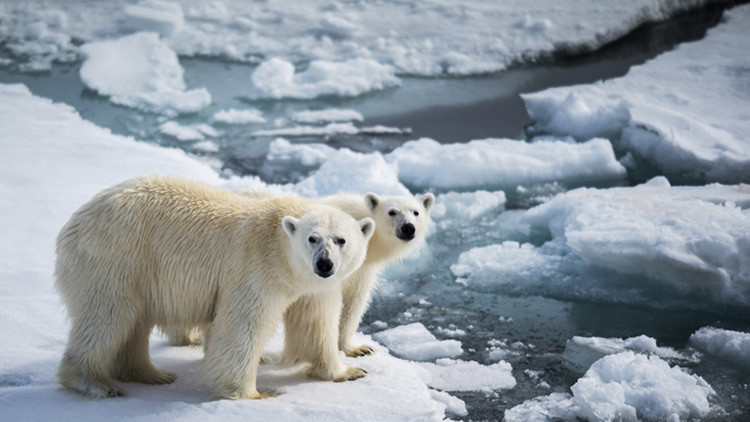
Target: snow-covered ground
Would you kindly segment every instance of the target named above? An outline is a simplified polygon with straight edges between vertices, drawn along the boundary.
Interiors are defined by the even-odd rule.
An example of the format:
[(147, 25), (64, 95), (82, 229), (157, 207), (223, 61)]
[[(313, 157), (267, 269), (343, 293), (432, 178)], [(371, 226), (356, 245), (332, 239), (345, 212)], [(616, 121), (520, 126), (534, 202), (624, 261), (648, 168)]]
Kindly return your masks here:
[(631, 154), (629, 161), (635, 168), (634, 160), (643, 160), (674, 181), (697, 183), (714, 182), (731, 183), (750, 182), (750, 88), (749, 79), (750, 55), (741, 53), (750, 50), (750, 40), (747, 29), (750, 24), (750, 7), (744, 6), (725, 12), (723, 23), (709, 32), (705, 39), (683, 45), (640, 66), (633, 67), (626, 76), (596, 84), (557, 88), (523, 96), (530, 116), (535, 122), (534, 131), (574, 137), (580, 140), (603, 136), (612, 139), (616, 150)]

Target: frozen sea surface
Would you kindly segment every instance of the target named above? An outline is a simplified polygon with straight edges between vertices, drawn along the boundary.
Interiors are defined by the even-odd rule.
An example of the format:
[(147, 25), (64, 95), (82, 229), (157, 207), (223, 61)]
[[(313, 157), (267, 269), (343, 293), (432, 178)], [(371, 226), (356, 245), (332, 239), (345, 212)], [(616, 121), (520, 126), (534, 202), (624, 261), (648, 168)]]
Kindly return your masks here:
[[(258, 3), (238, 12), (239, 2), (75, 2), (63, 11), (56, 4), (41, 9), (38, 2), (0, 4), (1, 55), (5, 69), (52, 70), (41, 75), (0, 70), (0, 82), (24, 82), (35, 95), (70, 104), (78, 111), (31, 96), (23, 87), (0, 85), (0, 134), (5, 144), (0, 187), (11, 204), (2, 208), (3, 235), (0, 278), (2, 335), (14, 345), (0, 348), (0, 393), (7, 413), (18, 417), (71, 415), (96, 417), (114, 412), (135, 417), (243, 419), (275, 413), (291, 419), (356, 417), (327, 399), (350, 396), (363, 418), (498, 420), (506, 410), (543, 420), (546, 413), (563, 419), (596, 415), (661, 419), (695, 417), (707, 420), (744, 420), (750, 407), (747, 361), (748, 311), (748, 185), (673, 186), (662, 177), (638, 187), (627, 186), (655, 175), (632, 177), (640, 158), (609, 145), (611, 121), (623, 123), (629, 108), (604, 104), (605, 116), (624, 117), (590, 124), (603, 139), (590, 141), (582, 131), (528, 141), (516, 139), (530, 121), (517, 94), (623, 76), (630, 68), (684, 41), (701, 39), (707, 27), (718, 22), (722, 11), (707, 9), (648, 27), (594, 53), (563, 60), (557, 55), (596, 48), (638, 25), (705, 2), (586, 2), (552, 10), (547, 2), (461, 3), (441, 2), (309, 3), (302, 9), (289, 8), (289, 2)], [(152, 349), (159, 363), (182, 375), (177, 385), (165, 388), (127, 386), (133, 398), (90, 405), (55, 390), (54, 369), (65, 343), (64, 311), (50, 286), (55, 234), (72, 211), (96, 191), (132, 175), (154, 171), (181, 174), (230, 189), (261, 186), (318, 197), (344, 190), (405, 194), (429, 190), (438, 192), (429, 239), (415, 254), (386, 272), (360, 330), (389, 347), (398, 360), (379, 346), (376, 356), (361, 361), (371, 373), (364, 380), (341, 384), (313, 383), (271, 365), (260, 380), (286, 393), (277, 401), (254, 403), (207, 402), (200, 383), (190, 377), (199, 363), (200, 350), (170, 348), (155, 334)], [(125, 72), (87, 78), (78, 54), (100, 42), (129, 43), (138, 31), (140, 43), (130, 53), (158, 52), (146, 76)], [(683, 62), (684, 47), (699, 53), (728, 36), (719, 53), (741, 44), (746, 7), (734, 12), (692, 48), (686, 44), (654, 61), (661, 70)], [(137, 83), (153, 77), (154, 85), (132, 85), (149, 93), (120, 103), (114, 76), (133, 77)], [(406, 75), (476, 74), (553, 56), (552, 61), (469, 78), (423, 78)], [(427, 17), (407, 38), (401, 32), (415, 14)], [(212, 101), (188, 101), (178, 95), (204, 89)], [(478, 30), (447, 39), (445, 29), (470, 25)], [(196, 105), (196, 112), (182, 114), (163, 105)], [(300, 90), (310, 99), (273, 99)], [(247, 62), (185, 57), (195, 54)], [(347, 76), (346, 84), (329, 85), (338, 75)], [(641, 79), (656, 76), (645, 63)], [(547, 109), (566, 114), (566, 102)], [(372, 77), (351, 79), (353, 68)], [(255, 74), (264, 66), (283, 74)], [(342, 66), (334, 65), (357, 59), (375, 60)], [(681, 86), (663, 86), (665, 90), (679, 95)], [(272, 355), (281, 348), (278, 338), (270, 347)], [(569, 370), (563, 362), (574, 362), (581, 368)], [(51, 406), (34, 406), (42, 396)], [(718, 59), (730, 69), (731, 56)], [(385, 26), (380, 18), (395, 15)]]

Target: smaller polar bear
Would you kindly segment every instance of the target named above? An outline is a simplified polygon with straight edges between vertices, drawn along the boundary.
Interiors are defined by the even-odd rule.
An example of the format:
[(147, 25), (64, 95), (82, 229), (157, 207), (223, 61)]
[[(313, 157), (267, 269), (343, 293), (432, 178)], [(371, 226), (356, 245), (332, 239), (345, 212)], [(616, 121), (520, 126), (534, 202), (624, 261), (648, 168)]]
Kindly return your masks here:
[[(380, 271), (386, 266), (402, 258), (425, 238), (429, 217), (429, 212), (434, 204), (435, 198), (431, 192), (418, 197), (404, 196), (379, 196), (373, 193), (367, 193), (363, 202), (362, 196), (353, 194), (341, 194), (321, 199), (320, 203), (338, 207), (355, 218), (373, 218), (376, 223), (375, 232), (369, 242), (366, 259), (360, 268), (344, 281), (341, 293), (343, 305), (339, 321), (338, 347), (350, 358), (372, 354), (373, 348), (367, 345), (356, 345), (353, 341), (353, 337), (368, 306)], [(298, 361), (311, 361), (315, 356), (310, 354), (311, 349), (303, 346), (311, 339), (322, 337), (316, 333), (320, 325), (315, 323), (310, 317), (320, 305), (321, 299), (313, 295), (305, 295), (291, 305), (284, 314), (285, 330), (285, 346), (282, 361), (288, 364)]]
[[(304, 295), (315, 295), (320, 301), (315, 318), (325, 322), (339, 317), (341, 282), (361, 265), (376, 224), (369, 218), (357, 220), (339, 209), (294, 196), (253, 200), (196, 182), (169, 176), (148, 176), (130, 180), (101, 192), (75, 212), (57, 238), (56, 285), (67, 307), (72, 324), (68, 344), (57, 374), (63, 386), (95, 399), (122, 395), (122, 390), (110, 380), (110, 376), (121, 381), (154, 384), (173, 383), (174, 377), (154, 367), (148, 353), (148, 338), (153, 326), (176, 327), (207, 327), (203, 374), (213, 381), (217, 398), (262, 398), (273, 395), (256, 390), (256, 372), (264, 345), (272, 334), (288, 305)], [(366, 371), (342, 364), (336, 345), (337, 331), (335, 327), (318, 327), (316, 335), (329, 336), (308, 346), (315, 349), (311, 375), (328, 380), (341, 381), (363, 377)]]

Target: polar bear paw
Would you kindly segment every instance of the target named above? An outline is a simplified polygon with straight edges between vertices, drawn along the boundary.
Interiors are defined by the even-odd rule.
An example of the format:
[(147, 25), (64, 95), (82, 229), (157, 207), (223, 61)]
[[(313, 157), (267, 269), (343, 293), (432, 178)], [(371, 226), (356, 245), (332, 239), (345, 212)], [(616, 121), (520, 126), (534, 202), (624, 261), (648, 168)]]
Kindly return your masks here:
[(257, 391), (257, 392), (249, 397), (250, 399), (254, 399), (256, 400), (270, 398), (276, 397), (280, 395), (281, 393), (274, 391)]
[(83, 383), (73, 386), (73, 389), (80, 392), (90, 399), (100, 399), (116, 397), (121, 397), (125, 395), (122, 389), (107, 380), (95, 380), (88, 383)]
[(360, 357), (370, 355), (375, 352), (374, 348), (368, 345), (362, 345), (358, 347), (347, 348), (345, 351), (346, 357)]
[(350, 381), (358, 379), (364, 377), (367, 373), (367, 371), (361, 368), (355, 367), (348, 367), (344, 374), (340, 376), (333, 379), (333, 382), (339, 382)]

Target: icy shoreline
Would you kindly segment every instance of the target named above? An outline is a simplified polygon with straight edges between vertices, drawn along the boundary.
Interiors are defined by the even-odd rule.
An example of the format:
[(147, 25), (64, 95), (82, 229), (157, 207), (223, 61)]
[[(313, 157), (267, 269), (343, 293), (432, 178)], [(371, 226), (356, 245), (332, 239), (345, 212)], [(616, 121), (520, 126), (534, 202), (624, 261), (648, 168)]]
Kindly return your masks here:
[(383, 65), (393, 66), (398, 73), (427, 76), (480, 74), (500, 71), (515, 63), (528, 63), (555, 53), (591, 51), (622, 36), (642, 24), (666, 19), (679, 12), (723, 1), (693, 0), (678, 2), (662, 0), (638, 0), (634, 2), (602, 1), (513, 1), (491, 4), (476, 0), (455, 3), (439, 1), (356, 3), (333, 1), (249, 3), (233, 0), (207, 3), (197, 0), (167, 1), (145, 0), (134, 4), (123, 0), (93, 3), (68, 3), (64, 9), (47, 4), (45, 0), (35, 0), (22, 4), (0, 5), (0, 9), (8, 18), (0, 20), (0, 39), (7, 40), (7, 47), (12, 57), (26, 57), (19, 69), (36, 71), (48, 69), (52, 60), (71, 61), (78, 56), (77, 40), (88, 42), (107, 40), (138, 31), (158, 32), (180, 56), (202, 55), (255, 63), (275, 57), (298, 63), (320, 60), (339, 62), (354, 59), (371, 59)]
[(579, 140), (586, 140), (592, 137), (610, 138), (616, 151), (630, 154), (628, 165), (634, 168), (637, 160), (643, 160), (673, 181), (691, 184), (717, 182), (730, 184), (750, 181), (750, 143), (747, 138), (750, 102), (750, 90), (745, 82), (750, 61), (749, 55), (736, 53), (750, 49), (746, 28), (750, 19), (750, 6), (739, 6), (724, 13), (724, 22), (709, 31), (706, 37), (699, 41), (685, 44), (642, 65), (634, 67), (623, 77), (594, 84), (556, 88), (536, 93), (522, 95), (530, 116), (535, 122), (532, 131), (564, 136), (572, 136)]

